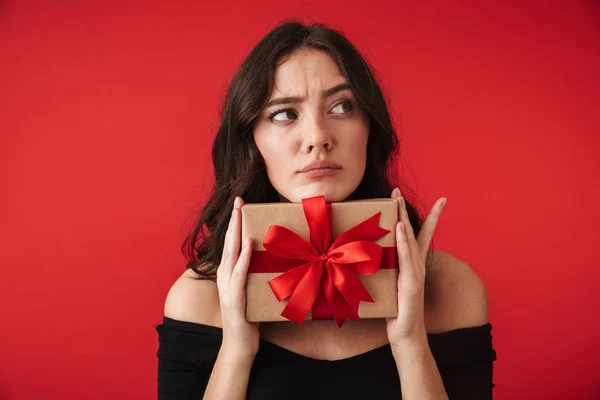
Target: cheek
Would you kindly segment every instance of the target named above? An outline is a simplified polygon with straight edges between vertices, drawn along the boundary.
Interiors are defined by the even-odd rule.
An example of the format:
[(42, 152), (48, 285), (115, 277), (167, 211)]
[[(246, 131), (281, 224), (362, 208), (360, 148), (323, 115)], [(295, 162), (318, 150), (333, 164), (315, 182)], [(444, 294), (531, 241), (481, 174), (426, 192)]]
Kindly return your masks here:
[(264, 160), (268, 172), (270, 176), (277, 173), (278, 171), (282, 171), (287, 165), (286, 160), (289, 160), (285, 153), (283, 145), (275, 140), (264, 140), (260, 137), (255, 138), (258, 148)]
[(361, 163), (366, 161), (366, 153), (368, 138), (368, 134), (361, 133), (356, 135), (350, 144), (351, 148), (349, 153), (353, 155), (353, 157), (356, 161), (360, 161)]
[(347, 160), (352, 166), (352, 173), (353, 179), (362, 179), (365, 171), (366, 165), (366, 153), (368, 138), (367, 134), (362, 134), (357, 136), (350, 146), (352, 146), (348, 154), (352, 154), (352, 158)]
[(262, 154), (265, 162), (268, 168), (276, 168), (279, 163), (280, 158), (275, 146), (271, 144), (266, 144), (263, 148)]

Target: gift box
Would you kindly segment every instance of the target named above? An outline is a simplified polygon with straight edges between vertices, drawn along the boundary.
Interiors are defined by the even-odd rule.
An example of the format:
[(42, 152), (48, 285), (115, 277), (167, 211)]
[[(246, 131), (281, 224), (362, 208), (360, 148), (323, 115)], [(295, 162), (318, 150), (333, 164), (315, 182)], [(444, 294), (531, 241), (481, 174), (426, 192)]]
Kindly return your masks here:
[(398, 221), (398, 202), (394, 199), (370, 199), (326, 204), (324, 196), (302, 199), (302, 203), (277, 203), (245, 204), (242, 208), (242, 238), (251, 237), (254, 246), (246, 282), (246, 317), (249, 322), (270, 321), (291, 321), (299, 324), (308, 319), (335, 319), (340, 328), (346, 319), (397, 317), (397, 295), (398, 261), (396, 246), (395, 227)]

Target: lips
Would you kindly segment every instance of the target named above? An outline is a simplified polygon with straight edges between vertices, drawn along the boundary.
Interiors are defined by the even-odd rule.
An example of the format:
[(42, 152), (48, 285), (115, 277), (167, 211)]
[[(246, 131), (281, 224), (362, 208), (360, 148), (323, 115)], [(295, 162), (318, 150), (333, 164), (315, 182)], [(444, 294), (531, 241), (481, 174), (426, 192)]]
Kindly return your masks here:
[(315, 160), (307, 165), (297, 172), (301, 173), (305, 173), (310, 171), (327, 170), (337, 170), (341, 169), (341, 166), (332, 162), (327, 161), (323, 160)]

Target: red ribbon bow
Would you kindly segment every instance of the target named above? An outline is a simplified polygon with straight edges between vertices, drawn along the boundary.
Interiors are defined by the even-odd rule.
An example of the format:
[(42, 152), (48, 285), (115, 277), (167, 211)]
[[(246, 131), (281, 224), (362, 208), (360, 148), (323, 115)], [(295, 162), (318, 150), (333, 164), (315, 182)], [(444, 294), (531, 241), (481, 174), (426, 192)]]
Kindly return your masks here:
[(381, 246), (373, 242), (391, 231), (379, 227), (380, 212), (343, 233), (331, 244), (331, 206), (326, 204), (324, 195), (302, 200), (304, 212), (310, 231), (310, 242), (307, 242), (295, 233), (284, 227), (276, 225), (270, 226), (263, 244), (268, 253), (278, 257), (306, 262), (270, 280), (269, 283), (277, 299), (281, 301), (289, 297), (289, 300), (281, 315), (286, 318), (300, 325), (312, 307), (314, 314), (332, 314), (340, 328), (348, 317), (359, 322), (358, 310), (360, 301), (375, 302), (355, 274), (370, 275), (380, 269), (383, 251)]

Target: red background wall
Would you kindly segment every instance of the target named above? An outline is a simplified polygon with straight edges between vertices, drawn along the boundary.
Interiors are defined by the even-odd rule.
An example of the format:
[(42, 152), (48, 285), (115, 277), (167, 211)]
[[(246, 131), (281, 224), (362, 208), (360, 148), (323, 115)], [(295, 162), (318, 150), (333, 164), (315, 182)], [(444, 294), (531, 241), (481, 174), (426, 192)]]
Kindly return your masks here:
[(185, 232), (184, 223), (205, 200), (211, 183), (210, 144), (216, 131), (218, 106), (229, 79), (250, 48), (281, 19), (288, 17), (308, 17), (342, 29), (380, 73), (403, 141), (404, 174), (429, 208), (440, 195), (449, 198), (436, 238), (436, 246), (470, 263), (487, 285), (496, 351), (495, 378), (497, 399), (591, 398), (600, 393), (598, 232), (598, 164), (600, 113), (600, 7), (592, 2), (445, 2), (425, 2), (374, 1), (224, 2), (212, 6), (192, 2), (83, 2), (3, 1), (0, 6), (0, 399), (155, 398), (157, 362), (155, 325), (160, 322), (166, 292), (185, 267), (179, 248)]

